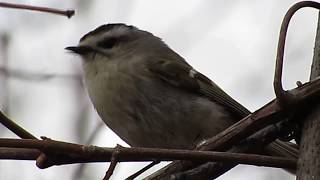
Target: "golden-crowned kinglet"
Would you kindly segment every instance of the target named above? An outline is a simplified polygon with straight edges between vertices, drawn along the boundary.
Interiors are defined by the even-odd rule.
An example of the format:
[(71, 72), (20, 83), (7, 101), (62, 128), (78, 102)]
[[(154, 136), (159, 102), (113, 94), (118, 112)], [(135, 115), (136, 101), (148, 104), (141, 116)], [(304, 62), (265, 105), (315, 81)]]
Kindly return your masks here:
[(250, 113), (246, 108), (239, 104), (208, 78), (194, 69), (180, 56), (167, 46), (161, 39), (146, 31), (140, 30), (136, 27), (123, 24), (109, 24), (103, 25), (88, 33), (81, 38), (78, 46), (68, 47), (66, 49), (82, 56), (85, 82), (91, 100), (102, 120), (121, 138), (131, 146), (188, 149), (194, 148), (200, 142), (215, 135)]

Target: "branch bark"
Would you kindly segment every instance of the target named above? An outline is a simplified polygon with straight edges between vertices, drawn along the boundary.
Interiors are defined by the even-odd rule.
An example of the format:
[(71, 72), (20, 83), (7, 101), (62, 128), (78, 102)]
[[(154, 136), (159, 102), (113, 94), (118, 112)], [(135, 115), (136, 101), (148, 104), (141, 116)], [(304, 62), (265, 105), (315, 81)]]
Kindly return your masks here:
[[(242, 152), (251, 153), (264, 153), (264, 149), (266, 145), (274, 141), (278, 138), (284, 135), (288, 134), (288, 130), (291, 131), (288, 127), (287, 122), (280, 122), (275, 125), (270, 125), (263, 129), (255, 133), (241, 142), (240, 144), (236, 144), (229, 150), (226, 152), (239, 153), (244, 153)], [(172, 175), (170, 178), (176, 180), (182, 180), (203, 179), (215, 179), (217, 178), (238, 164), (234, 163), (214, 162), (209, 162), (190, 170)], [(273, 148), (275, 144), (276, 145), (282, 147), (286, 144), (280, 143), (273, 143)], [(297, 159), (297, 150), (292, 156), (292, 158)], [(286, 169), (291, 172), (295, 172), (296, 169)], [(282, 153), (278, 155), (283, 155)]]
[[(53, 161), (54, 165), (59, 165), (77, 163), (102, 162), (110, 162), (116, 151), (117, 154), (117, 162), (140, 161), (151, 161), (155, 160), (166, 161), (178, 160), (176, 159), (201, 162), (216, 161), (221, 161), (231, 163), (240, 163), (262, 166), (267, 166), (283, 168), (296, 168), (296, 160), (286, 158), (265, 156), (250, 154), (244, 154), (208, 151), (182, 150), (168, 149), (146, 148), (129, 148), (123, 147), (109, 148), (105, 148), (94, 146), (89, 146), (63, 142), (48, 139), (44, 140), (24, 139), (0, 139), (0, 159), (10, 159), (35, 160), (40, 158), (38, 153), (49, 154), (49, 157), (59, 157), (59, 161)], [(24, 155), (16, 153), (26, 152)], [(30, 155), (28, 158), (26, 154)]]
[[(304, 122), (303, 121), (302, 134), (300, 148), (300, 154), (298, 162), (297, 180), (311, 180), (320, 179), (320, 131), (319, 132), (320, 126), (320, 103), (311, 109), (310, 110)], [(316, 79), (320, 74), (320, 14), (319, 12), (318, 22), (318, 26), (316, 35), (314, 52), (313, 61), (312, 65), (311, 70), (310, 80)]]
[(62, 10), (53, 8), (43, 7), (27, 5), (19, 4), (12, 3), (0, 2), (0, 7), (9, 8), (19, 9), (28, 10), (43, 12), (55, 14), (60, 15), (66, 16), (66, 17), (70, 18), (74, 15), (75, 11), (73, 10)]
[(0, 111), (0, 123), (2, 124), (14, 133), (21, 138), (26, 139), (37, 139), (37, 138), (26, 130), (24, 129), (6, 116)]

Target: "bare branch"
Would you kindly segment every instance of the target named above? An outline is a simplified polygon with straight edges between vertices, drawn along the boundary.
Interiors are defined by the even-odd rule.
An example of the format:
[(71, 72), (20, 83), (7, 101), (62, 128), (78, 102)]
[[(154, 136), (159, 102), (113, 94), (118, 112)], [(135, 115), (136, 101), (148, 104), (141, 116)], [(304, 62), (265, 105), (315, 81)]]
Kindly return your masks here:
[(292, 17), (299, 9), (306, 7), (310, 7), (318, 9), (320, 9), (320, 3), (315, 2), (311, 1), (302, 1), (293, 5), (287, 12), (282, 22), (280, 32), (278, 45), (277, 49), (276, 66), (274, 78), (274, 88), (277, 99), (281, 105), (291, 104), (295, 103), (295, 96), (289, 92), (284, 90), (282, 84), (282, 76), (283, 62), (285, 43), (287, 33), (289, 24)]
[[(236, 144), (230, 149), (226, 152), (239, 153), (243, 152), (250, 153), (263, 153), (264, 147), (271, 142), (275, 141), (279, 137), (288, 133), (288, 131), (292, 131), (288, 127), (286, 122), (280, 122), (276, 125), (271, 125), (255, 133), (249, 137), (243, 140), (240, 144)], [(208, 162), (208, 163), (198, 166), (193, 169), (188, 170), (184, 172), (180, 172), (176, 174), (170, 175), (170, 179), (174, 177), (175, 180), (200, 179), (215, 179), (229, 170), (238, 164), (234, 163), (214, 162)], [(294, 160), (298, 158), (298, 149), (293, 156)], [(282, 143), (273, 143), (272, 149), (274, 148), (274, 144), (283, 146)], [(286, 169), (294, 173), (296, 169)], [(272, 155), (278, 155), (277, 153)], [(281, 155), (283, 154), (278, 154)]]
[(118, 164), (118, 160), (119, 150), (121, 147), (120, 145), (117, 145), (114, 152), (112, 153), (111, 160), (109, 167), (106, 173), (104, 178), (102, 179), (105, 180), (109, 180), (113, 173), (117, 164)]
[[(320, 151), (320, 135), (319, 131), (320, 125), (320, 107), (319, 102), (318, 104), (310, 108), (308, 112), (303, 118), (304, 120), (302, 126), (301, 132), (300, 147), (300, 155), (298, 161), (297, 180), (305, 180), (320, 179), (320, 159), (319, 155)], [(310, 80), (314, 79), (319, 78), (320, 74), (320, 14), (318, 11), (318, 24), (316, 36), (315, 41), (314, 53), (313, 58), (311, 69)]]
[(33, 160), (37, 159), (37, 158), (41, 152), (40, 151), (35, 149), (19, 148), (20, 149), (14, 148), (6, 148), (0, 147), (0, 159), (5, 159), (22, 160)]
[(21, 138), (28, 139), (37, 139), (36, 137), (24, 129), (13, 121), (7, 117), (0, 111), (0, 123), (2, 124), (14, 133)]
[(160, 163), (160, 161), (154, 161), (152, 162), (138, 171), (127, 178), (125, 179), (128, 180), (132, 180), (139, 176), (140, 175), (154, 166)]
[(73, 10), (62, 10), (53, 8), (43, 7), (27, 5), (19, 4), (12, 3), (0, 2), (0, 7), (9, 8), (21, 9), (25, 10), (29, 10), (43, 12), (55, 14), (65, 16), (69, 18), (71, 18), (75, 13), (75, 11)]
[[(10, 139), (0, 138), (0, 147), (31, 149), (37, 149), (41, 151), (45, 154), (54, 155), (54, 154), (60, 157), (65, 157), (65, 159), (59, 158), (62, 160), (51, 165), (59, 165), (75, 163), (102, 162), (110, 162), (115, 151), (118, 151), (118, 162), (131, 161), (152, 161), (156, 159), (162, 161), (185, 160), (201, 162), (216, 161), (220, 161), (232, 163), (249, 164), (260, 166), (267, 166), (283, 168), (296, 168), (296, 160), (278, 157), (262, 156), (261, 155), (230, 153), (222, 152), (204, 151), (182, 150), (168, 149), (146, 148), (138, 148), (134, 147), (130, 148), (123, 147), (111, 148), (105, 148), (94, 146), (81, 145), (52, 140), (16, 139)], [(4, 159), (1, 156), (0, 159)]]

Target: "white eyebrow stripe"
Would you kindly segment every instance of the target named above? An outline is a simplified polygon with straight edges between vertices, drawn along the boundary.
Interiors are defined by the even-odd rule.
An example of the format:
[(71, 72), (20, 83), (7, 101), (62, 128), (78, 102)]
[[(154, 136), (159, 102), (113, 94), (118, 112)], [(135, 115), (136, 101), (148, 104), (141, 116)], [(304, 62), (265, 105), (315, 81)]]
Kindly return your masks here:
[(196, 77), (195, 76), (198, 72), (196, 70), (192, 69), (190, 69), (189, 72), (189, 76), (192, 78)]

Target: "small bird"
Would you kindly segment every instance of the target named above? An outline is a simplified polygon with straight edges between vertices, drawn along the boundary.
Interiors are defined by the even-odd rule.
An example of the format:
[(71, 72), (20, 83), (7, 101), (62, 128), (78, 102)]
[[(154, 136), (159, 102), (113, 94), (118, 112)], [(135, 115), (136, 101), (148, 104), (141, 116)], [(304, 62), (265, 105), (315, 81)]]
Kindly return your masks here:
[(118, 23), (103, 25), (84, 35), (77, 46), (67, 47), (66, 49), (81, 56), (83, 61), (84, 79), (91, 101), (102, 120), (122, 139), (131, 146), (138, 147), (188, 149), (196, 148), (197, 144), (215, 135), (249, 114), (248, 110), (228, 95), (206, 76), (197, 71), (160, 39), (149, 32), (141, 30), (136, 27)]

